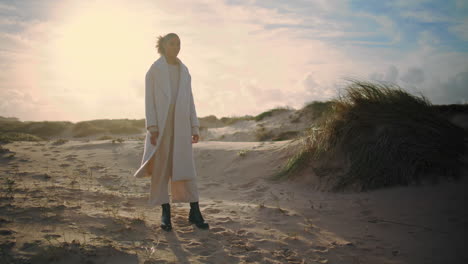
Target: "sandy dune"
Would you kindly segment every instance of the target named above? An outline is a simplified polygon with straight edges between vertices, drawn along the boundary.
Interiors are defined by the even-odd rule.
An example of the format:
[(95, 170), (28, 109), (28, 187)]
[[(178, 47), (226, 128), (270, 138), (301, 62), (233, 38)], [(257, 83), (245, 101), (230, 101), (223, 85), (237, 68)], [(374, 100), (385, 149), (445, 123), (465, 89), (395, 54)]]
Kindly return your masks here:
[(0, 164), (1, 195), (0, 206), (0, 263), (24, 263), (20, 259), (31, 259), (31, 263), (468, 263), (468, 254), (465, 248), (468, 213), (463, 204), (468, 200), (466, 176), (459, 182), (444, 182), (436, 185), (401, 187), (362, 193), (330, 193), (314, 191), (307, 176), (281, 182), (272, 182), (267, 179), (284, 164), (293, 149), (295, 142), (288, 141), (266, 142), (234, 142), (204, 141), (194, 144), (202, 212), (211, 229), (200, 230), (187, 222), (189, 204), (172, 204), (173, 232), (165, 232), (159, 228), (161, 209), (146, 207), (150, 179), (136, 179), (131, 176), (139, 164), (143, 148), (142, 141), (131, 140), (115, 145), (107, 141), (70, 141), (57, 146), (50, 142), (16, 142), (2, 145), (12, 152), (1, 153)]

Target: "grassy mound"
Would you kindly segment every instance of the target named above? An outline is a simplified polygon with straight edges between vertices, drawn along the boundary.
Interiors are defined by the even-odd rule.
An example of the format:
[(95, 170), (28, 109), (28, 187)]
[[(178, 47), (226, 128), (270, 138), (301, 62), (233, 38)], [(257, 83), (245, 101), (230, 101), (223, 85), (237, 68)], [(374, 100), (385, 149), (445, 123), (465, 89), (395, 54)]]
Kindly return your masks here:
[(331, 109), (333, 105), (333, 101), (313, 101), (308, 103), (303, 107), (303, 108), (297, 111), (297, 115), (291, 121), (292, 123), (296, 123), (300, 122), (300, 119), (304, 117), (313, 122), (321, 122), (321, 119), (326, 117), (328, 113)]
[(353, 80), (345, 89), (345, 94), (334, 100), (332, 109), (317, 129), (311, 129), (303, 140), (303, 148), (288, 164), (280, 174), (287, 175), (309, 164), (316, 164), (314, 170), (319, 177), (329, 183), (331, 189), (337, 190), (349, 187), (355, 189), (364, 190), (397, 185), (406, 185), (427, 180), (436, 180), (440, 177), (457, 177), (462, 164), (460, 157), (465, 152), (464, 141), (465, 131), (448, 121), (424, 96), (418, 97), (410, 94), (395, 85), (384, 84)]
[(27, 134), (33, 135), (42, 138), (47, 138), (47, 137), (60, 135), (64, 130), (73, 126), (72, 122), (60, 121), (38, 121), (40, 122), (28, 121), (24, 122), (16, 120), (8, 120), (4, 119), (0, 119), (0, 134), (2, 135), (10, 133)]
[(0, 142), (3, 143), (10, 143), (16, 141), (41, 141), (45, 139), (34, 135), (25, 133), (17, 132), (6, 132), (4, 133), (0, 133)]
[(83, 121), (76, 123), (72, 129), (72, 133), (74, 137), (83, 137), (95, 135), (103, 133), (107, 133), (115, 135), (124, 134), (135, 134), (142, 133), (144, 126), (144, 120), (115, 119), (97, 119), (99, 120)]
[(261, 113), (254, 117), (254, 120), (258, 122), (268, 117), (274, 116), (275, 114), (280, 113), (285, 111), (289, 111), (293, 109), (289, 107), (277, 107), (272, 109), (271, 109), (267, 111)]

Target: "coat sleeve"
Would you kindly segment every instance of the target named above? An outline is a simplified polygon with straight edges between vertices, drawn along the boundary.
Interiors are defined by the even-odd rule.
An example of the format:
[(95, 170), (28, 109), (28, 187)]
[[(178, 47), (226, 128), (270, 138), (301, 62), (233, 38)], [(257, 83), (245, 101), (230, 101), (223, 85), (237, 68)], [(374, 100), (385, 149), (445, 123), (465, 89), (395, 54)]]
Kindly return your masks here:
[(189, 77), (190, 103), (191, 104), (190, 109), (190, 116), (192, 135), (199, 135), (199, 122), (196, 111), (196, 107), (195, 107), (193, 94), (191, 84), (191, 77)]
[(158, 131), (156, 106), (154, 99), (154, 93), (155, 85), (154, 87), (155, 82), (154, 77), (153, 67), (150, 67), (150, 68), (146, 74), (145, 79), (145, 112), (146, 118), (145, 125), (147, 130), (151, 132), (155, 132)]

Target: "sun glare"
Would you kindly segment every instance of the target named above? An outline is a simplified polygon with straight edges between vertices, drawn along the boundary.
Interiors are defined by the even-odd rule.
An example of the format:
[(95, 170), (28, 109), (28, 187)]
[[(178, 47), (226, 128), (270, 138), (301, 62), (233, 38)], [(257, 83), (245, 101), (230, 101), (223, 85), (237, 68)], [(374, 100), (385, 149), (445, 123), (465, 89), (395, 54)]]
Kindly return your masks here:
[(80, 92), (96, 96), (99, 89), (103, 92), (122, 92), (127, 89), (135, 75), (135, 70), (140, 70), (148, 59), (148, 48), (153, 36), (149, 23), (143, 21), (144, 17), (130, 11), (124, 5), (118, 6), (115, 1), (111, 4), (99, 2), (78, 7), (74, 6), (72, 11), (66, 12), (69, 14), (55, 31), (55, 36), (53, 43), (49, 43), (52, 71), (63, 84), (73, 84), (73, 87), (80, 87)]

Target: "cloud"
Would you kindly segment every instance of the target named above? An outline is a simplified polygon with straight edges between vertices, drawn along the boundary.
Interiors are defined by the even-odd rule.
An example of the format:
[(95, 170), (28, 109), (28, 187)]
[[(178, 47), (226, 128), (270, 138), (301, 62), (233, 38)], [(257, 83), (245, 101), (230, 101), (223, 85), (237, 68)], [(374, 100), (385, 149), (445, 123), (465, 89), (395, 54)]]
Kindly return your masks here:
[(458, 98), (459, 103), (468, 103), (468, 72), (460, 72), (453, 77), (449, 81), (444, 87), (446, 88), (448, 92), (446, 94), (447, 102), (450, 102), (452, 98)]
[(456, 35), (461, 39), (465, 41), (468, 41), (468, 20), (466, 17), (465, 19), (461, 21), (450, 27), (449, 28), (450, 31)]
[(60, 115), (60, 111), (54, 111), (53, 107), (41, 98), (37, 98), (30, 93), (25, 91), (14, 89), (6, 89), (2, 88), (4, 89), (0, 89), (0, 98), (2, 98), (0, 101), (0, 112), (2, 116), (21, 117), (29, 117), (26, 119), (20, 118), (24, 121), (38, 118), (42, 118), (42, 116), (47, 115), (54, 114), (56, 118), (66, 120), (66, 116)]
[(439, 22), (445, 22), (453, 20), (448, 16), (442, 15), (435, 13), (431, 10), (420, 10), (414, 11), (416, 10), (412, 10), (410, 11), (405, 11), (401, 13), (400, 12), (400, 16), (414, 19), (420, 22), (430, 23)]
[(369, 73), (369, 78), (372, 80), (381, 82), (380, 81), (392, 83), (397, 83), (398, 79), (399, 72), (396, 66), (392, 65), (390, 65), (386, 70), (386, 72), (384, 73), (374, 72), (370, 74)]
[[(59, 2), (43, 1), (33, 5), (29, 0), (10, 7), (0, 5), (1, 18), (0, 25), (0, 89), (21, 92), (39, 100), (37, 104), (29, 103), (19, 95), (6, 94), (19, 110), (20, 118), (56, 119), (66, 116), (73, 121), (104, 117), (115, 118), (143, 118), (144, 75), (151, 64), (158, 57), (154, 48), (155, 37), (170, 32), (177, 32), (181, 38), (182, 48), (179, 57), (186, 63), (192, 76), (192, 86), (199, 115), (239, 115), (257, 113), (276, 105), (299, 107), (307, 101), (328, 99), (336, 94), (337, 84), (345, 76), (367, 76), (374, 79), (414, 86), (442, 97), (445, 91), (434, 90), (439, 80), (446, 80), (465, 70), (467, 53), (447, 46), (447, 38), (435, 28), (408, 27), (395, 10), (404, 10), (401, 14), (419, 22), (428, 22), (433, 11), (423, 8), (427, 1), (397, 1), (392, 4), (383, 4), (342, 1), (227, 1), (206, 0), (195, 2), (169, 1), (116, 1), (101, 0), (89, 2), (63, 1)], [(460, 23), (447, 22), (454, 34), (463, 38), (464, 30)], [(2, 103), (1, 112), (13, 112), (13, 104)], [(436, 13), (434, 24), (445, 18), (443, 13)], [(446, 89), (448, 98), (456, 93)], [(442, 52), (441, 47), (451, 50)], [(389, 8), (388, 13), (381, 7)], [(43, 111), (34, 107), (48, 109)]]
[(463, 103), (468, 103), (468, 71), (466, 72), (459, 72), (454, 76), (450, 78), (445, 82), (440, 82), (435, 84), (437, 87), (433, 90), (439, 91), (434, 97), (434, 102), (440, 104)]
[(423, 70), (419, 68), (414, 67), (409, 69), (408, 70), (408, 71), (402, 75), (401, 80), (411, 85), (418, 85), (424, 82), (425, 78), (424, 72)]

